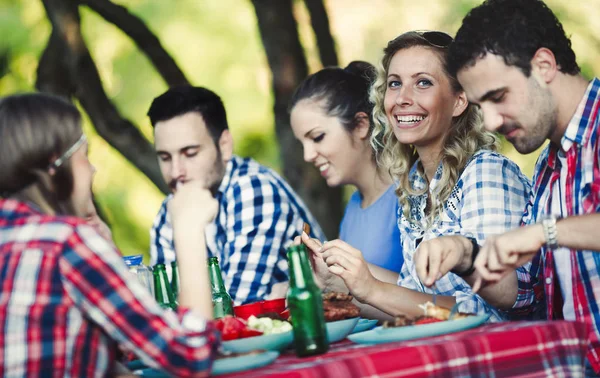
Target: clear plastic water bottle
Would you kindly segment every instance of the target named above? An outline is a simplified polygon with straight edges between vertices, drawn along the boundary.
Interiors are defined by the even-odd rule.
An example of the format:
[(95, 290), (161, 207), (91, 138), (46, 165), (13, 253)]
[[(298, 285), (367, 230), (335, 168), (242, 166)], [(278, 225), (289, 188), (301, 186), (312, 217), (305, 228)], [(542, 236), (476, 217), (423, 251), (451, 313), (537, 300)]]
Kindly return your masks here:
[(142, 261), (143, 261), (143, 255), (134, 255), (132, 256), (125, 256), (124, 260), (129, 269), (131, 273), (135, 274), (139, 281), (143, 286), (147, 288), (154, 298), (154, 291), (153, 276), (152, 272), (149, 267), (145, 266)]

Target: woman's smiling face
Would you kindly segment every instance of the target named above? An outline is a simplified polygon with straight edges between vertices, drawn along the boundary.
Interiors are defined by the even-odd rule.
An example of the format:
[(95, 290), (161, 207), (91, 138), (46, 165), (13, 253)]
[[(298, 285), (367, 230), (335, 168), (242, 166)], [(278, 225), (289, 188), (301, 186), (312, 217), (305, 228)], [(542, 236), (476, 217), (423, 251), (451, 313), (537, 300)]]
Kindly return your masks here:
[(420, 46), (416, 46), (400, 50), (396, 52), (390, 62), (387, 74), (387, 88), (385, 93), (384, 104), (386, 115), (395, 135), (399, 142), (420, 147), (442, 146), (445, 137), (450, 130), (458, 96), (452, 89), (449, 79), (443, 68), (439, 55), (429, 48)]
[(304, 160), (315, 165), (326, 180), (328, 186), (333, 187), (345, 184), (354, 184), (357, 168), (361, 161), (365, 159), (371, 159), (369, 146), (365, 147), (365, 142), (359, 137), (360, 127), (349, 133), (338, 117), (326, 114), (323, 102), (310, 99), (306, 99), (298, 102), (292, 109), (290, 119), (294, 135), (302, 144), (304, 152)]

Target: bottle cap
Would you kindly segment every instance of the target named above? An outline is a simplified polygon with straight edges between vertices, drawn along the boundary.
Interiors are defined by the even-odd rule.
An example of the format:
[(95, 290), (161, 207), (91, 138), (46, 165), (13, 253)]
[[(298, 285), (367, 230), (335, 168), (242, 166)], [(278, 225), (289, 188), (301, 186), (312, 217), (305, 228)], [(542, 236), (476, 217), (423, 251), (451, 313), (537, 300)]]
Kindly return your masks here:
[(135, 255), (131, 256), (126, 256), (123, 258), (127, 266), (134, 266), (141, 265), (143, 260), (143, 255)]

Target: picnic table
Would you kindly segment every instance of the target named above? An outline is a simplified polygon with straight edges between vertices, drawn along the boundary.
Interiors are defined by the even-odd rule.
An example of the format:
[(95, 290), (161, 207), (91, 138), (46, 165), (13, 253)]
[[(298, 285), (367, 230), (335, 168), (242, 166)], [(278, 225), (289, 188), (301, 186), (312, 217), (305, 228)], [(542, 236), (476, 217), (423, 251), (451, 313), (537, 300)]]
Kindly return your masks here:
[(536, 322), (510, 322), (490, 324), (462, 332), (416, 340), (374, 345), (356, 344), (348, 340), (332, 344), (326, 354), (305, 358), (297, 358), (292, 350), (285, 351), (273, 364), (261, 368), (220, 376), (225, 377), (299, 377), (306, 378), (329, 377), (437, 377), (445, 376), (461, 377), (513, 377), (517, 376), (538, 377), (583, 377), (585, 356), (587, 349), (588, 326), (584, 323), (564, 321), (540, 321)]

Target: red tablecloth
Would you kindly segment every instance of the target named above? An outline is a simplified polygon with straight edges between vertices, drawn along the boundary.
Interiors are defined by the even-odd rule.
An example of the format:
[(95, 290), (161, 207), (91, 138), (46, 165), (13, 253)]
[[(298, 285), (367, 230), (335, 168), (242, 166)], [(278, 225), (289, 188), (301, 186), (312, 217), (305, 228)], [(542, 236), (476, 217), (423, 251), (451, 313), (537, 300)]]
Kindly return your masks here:
[(524, 376), (528, 377), (583, 376), (588, 330), (584, 323), (556, 321), (552, 322), (514, 322), (488, 325), (459, 333), (417, 340), (368, 346), (356, 344), (348, 340), (331, 345), (328, 354), (300, 359), (291, 351), (282, 354), (274, 363), (263, 368), (227, 375), (223, 377), (301, 377), (305, 378), (328, 377), (422, 377), (458, 376), (469, 377), (483, 376), (494, 377)]

